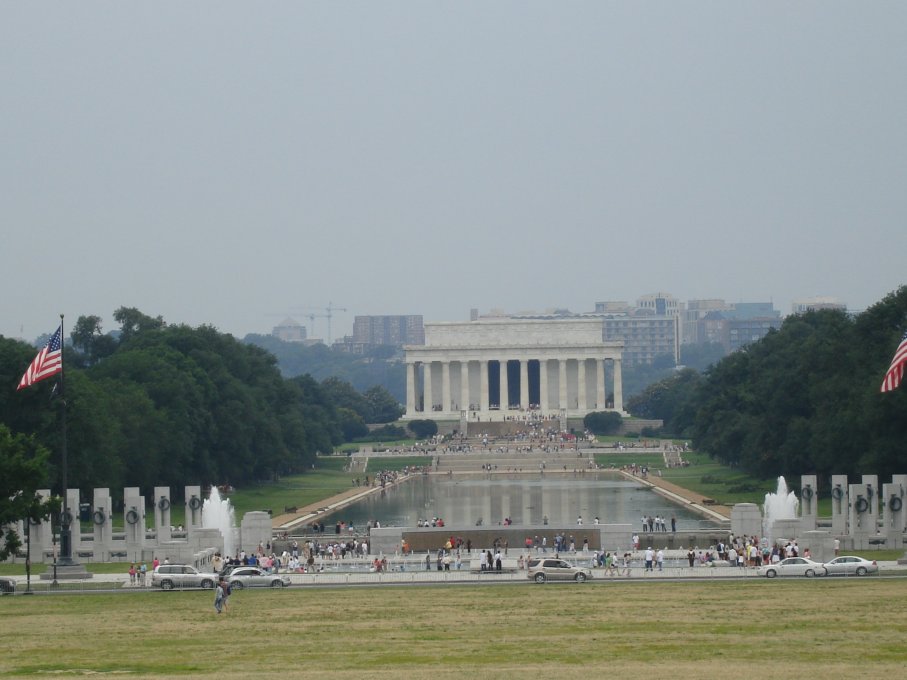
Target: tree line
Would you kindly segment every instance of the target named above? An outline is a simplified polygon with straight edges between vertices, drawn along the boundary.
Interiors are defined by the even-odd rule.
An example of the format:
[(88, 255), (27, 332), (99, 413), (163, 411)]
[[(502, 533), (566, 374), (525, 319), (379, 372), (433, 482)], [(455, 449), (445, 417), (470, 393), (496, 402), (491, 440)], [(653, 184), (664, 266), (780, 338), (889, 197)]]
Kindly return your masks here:
[(36, 354), (35, 346), (0, 336), (0, 411), (0, 422), (12, 435), (25, 434), (41, 450), (50, 451), (47, 485), (56, 489), (62, 433), (60, 405), (66, 399), (69, 485), (76, 488), (170, 485), (176, 487), (191, 482), (237, 484), (272, 478), (310, 468), (318, 452), (330, 452), (338, 445), (368, 432), (367, 423), (396, 421), (404, 410), (386, 390), (377, 386), (361, 394), (342, 380), (332, 379), (320, 383), (309, 375), (283, 378), (271, 353), (207, 326), (168, 325), (159, 317), (150, 317), (133, 308), (119, 308), (113, 315), (120, 329), (104, 334), (99, 316), (83, 316), (78, 318), (64, 351), (64, 390), (61, 396), (52, 378), (17, 393), (18, 380)]
[(786, 318), (780, 329), (770, 332), (764, 339), (722, 359), (703, 372), (683, 369), (654, 384), (626, 403), (633, 416), (664, 419), (666, 431), (692, 440), (696, 448), (725, 463), (735, 465), (758, 477), (807, 474), (877, 474), (885, 476), (906, 471), (907, 461), (903, 451), (907, 440), (907, 385), (890, 393), (880, 393), (882, 379), (907, 325), (907, 285), (855, 317), (838, 311), (817, 311)]

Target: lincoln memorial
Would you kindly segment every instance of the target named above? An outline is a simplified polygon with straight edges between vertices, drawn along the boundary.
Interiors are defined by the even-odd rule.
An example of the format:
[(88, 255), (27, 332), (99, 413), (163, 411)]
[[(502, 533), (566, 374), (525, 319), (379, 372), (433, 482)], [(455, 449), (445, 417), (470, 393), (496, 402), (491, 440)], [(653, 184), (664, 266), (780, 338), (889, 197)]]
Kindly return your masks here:
[(621, 367), (622, 341), (602, 341), (602, 323), (600, 319), (577, 319), (537, 320), (507, 318), (459, 322), (428, 323), (424, 324), (425, 344), (405, 346), (407, 401), (405, 419), (459, 419), (463, 413), (470, 419), (484, 421), (504, 420), (520, 412), (537, 411), (544, 415), (564, 415), (574, 419), (593, 411), (614, 410), (623, 413)]

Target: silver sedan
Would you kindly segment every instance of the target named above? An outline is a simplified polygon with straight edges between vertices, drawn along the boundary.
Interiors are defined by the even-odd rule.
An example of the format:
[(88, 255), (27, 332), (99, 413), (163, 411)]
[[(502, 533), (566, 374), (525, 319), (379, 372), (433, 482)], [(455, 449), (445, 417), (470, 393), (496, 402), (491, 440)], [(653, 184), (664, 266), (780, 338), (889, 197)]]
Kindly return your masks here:
[(878, 573), (879, 568), (876, 561), (870, 561), (858, 556), (840, 556), (824, 564), (828, 575), (850, 575), (863, 576), (873, 573)]
[(234, 589), (241, 589), (247, 587), (270, 587), (277, 588), (288, 587), (290, 584), (290, 576), (268, 573), (258, 567), (244, 566), (235, 569), (226, 577), (231, 588)]
[(769, 578), (773, 578), (777, 576), (802, 576), (809, 577), (826, 575), (827, 571), (824, 565), (806, 558), (798, 557), (791, 557), (774, 564), (764, 566), (757, 568), (757, 574)]

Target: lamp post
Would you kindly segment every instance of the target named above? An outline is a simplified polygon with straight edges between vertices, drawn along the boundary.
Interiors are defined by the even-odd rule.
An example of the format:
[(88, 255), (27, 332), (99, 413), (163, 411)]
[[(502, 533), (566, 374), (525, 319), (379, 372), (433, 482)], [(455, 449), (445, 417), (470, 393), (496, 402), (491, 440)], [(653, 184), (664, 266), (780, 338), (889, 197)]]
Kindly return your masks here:
[(58, 586), (57, 575), (57, 539), (53, 519), (51, 519), (52, 548), (53, 554), (53, 574), (52, 587), (56, 588)]
[(27, 579), (26, 590), (26, 594), (31, 594), (30, 581), (31, 583), (31, 547), (30, 543), (31, 523), (31, 517), (25, 519), (26, 554), (26, 575)]

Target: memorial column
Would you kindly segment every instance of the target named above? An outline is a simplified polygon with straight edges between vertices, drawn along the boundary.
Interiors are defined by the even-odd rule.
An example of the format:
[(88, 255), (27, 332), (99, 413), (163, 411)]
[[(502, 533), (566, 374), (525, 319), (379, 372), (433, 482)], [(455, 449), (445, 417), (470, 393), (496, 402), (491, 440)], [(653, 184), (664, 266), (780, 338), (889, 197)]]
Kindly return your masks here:
[(600, 358), (596, 360), (596, 410), (603, 411), (606, 407), (605, 373), (605, 364), (604, 359)]
[(577, 408), (582, 411), (586, 410), (587, 397), (586, 392), (586, 360), (581, 358), (577, 360)]
[(481, 412), (486, 414), (489, 410), (488, 360), (484, 359), (479, 361), (480, 379), (480, 398), (479, 403)]
[(470, 406), (469, 397), (470, 393), (469, 386), (469, 361), (460, 361), (461, 371), (461, 398), (460, 409), (469, 411)]
[(432, 361), (423, 362), (423, 413), (430, 413), (433, 409), (432, 382), (431, 370), (432, 366)]
[(415, 371), (416, 369), (415, 362), (408, 362), (406, 366), (406, 414), (409, 416), (414, 416), (416, 412), (415, 407)]
[(623, 412), (622, 393), (622, 374), (621, 367), (622, 359), (617, 357), (614, 361), (614, 371), (613, 375), (614, 385), (614, 411)]
[(443, 412), (448, 413), (451, 411), (451, 396), (450, 373), (450, 363), (449, 359), (442, 361), (442, 408)]
[(559, 358), (559, 402), (558, 407), (561, 409), (568, 409), (567, 398), (567, 358)]
[(547, 359), (539, 359), (539, 377), (540, 399), (539, 407), (543, 415), (549, 409), (548, 390), (548, 363)]
[(529, 389), (528, 366), (528, 359), (520, 359), (520, 408), (527, 411), (529, 410)]

